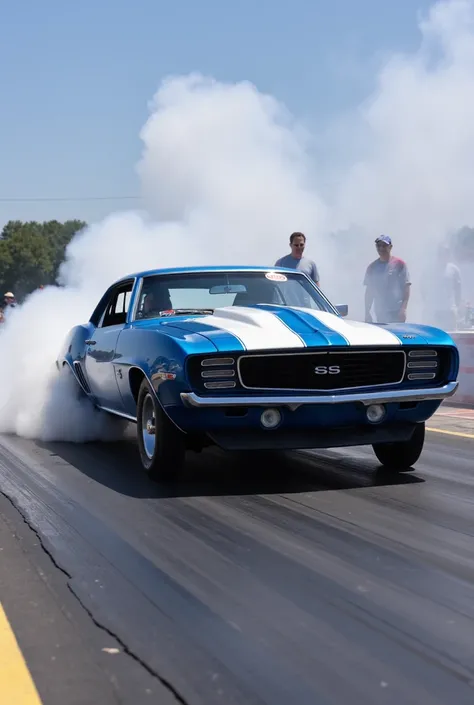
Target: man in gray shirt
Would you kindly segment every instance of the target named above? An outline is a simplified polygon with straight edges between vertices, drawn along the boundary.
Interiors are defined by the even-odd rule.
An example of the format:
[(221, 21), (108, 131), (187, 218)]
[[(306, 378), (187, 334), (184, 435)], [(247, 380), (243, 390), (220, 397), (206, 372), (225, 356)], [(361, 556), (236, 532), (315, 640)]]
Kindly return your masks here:
[(278, 259), (275, 263), (275, 266), (291, 268), (295, 269), (304, 273), (308, 276), (319, 286), (319, 273), (315, 262), (303, 256), (306, 243), (306, 238), (304, 234), (300, 232), (292, 232), (289, 243), (291, 249), (291, 253)]

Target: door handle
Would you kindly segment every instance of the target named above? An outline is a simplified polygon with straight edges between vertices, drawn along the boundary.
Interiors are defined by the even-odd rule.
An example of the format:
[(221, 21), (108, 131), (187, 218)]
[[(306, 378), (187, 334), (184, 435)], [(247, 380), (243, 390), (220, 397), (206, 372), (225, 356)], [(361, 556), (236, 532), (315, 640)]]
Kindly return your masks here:
[(85, 340), (85, 344), (88, 345), (95, 345), (96, 343), (96, 341), (91, 339), (87, 340)]

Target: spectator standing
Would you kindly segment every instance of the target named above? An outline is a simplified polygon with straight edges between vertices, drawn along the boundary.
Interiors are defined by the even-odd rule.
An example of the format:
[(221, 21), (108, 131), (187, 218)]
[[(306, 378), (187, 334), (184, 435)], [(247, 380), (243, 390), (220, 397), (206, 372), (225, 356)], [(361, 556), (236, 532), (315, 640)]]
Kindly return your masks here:
[(430, 324), (448, 331), (455, 331), (461, 316), (461, 274), (459, 268), (452, 260), (449, 246), (442, 244), (438, 250), (436, 260), (433, 266), (425, 270), (422, 293), (423, 291), (425, 320)]
[(406, 321), (407, 306), (409, 301), (411, 284), (407, 265), (403, 260), (392, 255), (392, 240), (390, 236), (380, 235), (375, 241), (378, 258), (369, 265), (366, 271), (364, 282), (366, 287), (365, 300), (365, 318), (366, 322), (372, 322), (371, 310), (373, 305), (378, 323), (401, 322)]
[(0, 304), (0, 323), (3, 323), (5, 320), (5, 313), (7, 309), (16, 307), (16, 300), (14, 294), (11, 292), (5, 292), (3, 301)]
[(11, 292), (5, 292), (3, 301), (0, 306), (3, 311), (6, 309), (10, 307), (14, 308), (16, 305), (16, 300), (14, 294)]
[(306, 243), (306, 236), (300, 232), (293, 232), (290, 236), (289, 242), (291, 251), (290, 254), (283, 256), (276, 261), (275, 266), (287, 267), (295, 269), (304, 273), (308, 276), (319, 286), (319, 274), (316, 263), (303, 255)]

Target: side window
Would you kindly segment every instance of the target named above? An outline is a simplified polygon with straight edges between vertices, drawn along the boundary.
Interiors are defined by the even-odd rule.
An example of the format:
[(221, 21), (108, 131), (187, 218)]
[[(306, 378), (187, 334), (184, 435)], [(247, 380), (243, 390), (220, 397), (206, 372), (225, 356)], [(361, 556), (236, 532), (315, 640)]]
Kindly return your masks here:
[(131, 295), (131, 289), (129, 289), (125, 291), (120, 291), (117, 297), (114, 311), (115, 315), (124, 314), (124, 322), (128, 311)]
[(125, 324), (131, 297), (133, 286), (133, 282), (129, 283), (113, 290), (105, 311), (101, 326), (102, 327), (106, 327), (116, 325), (121, 325)]

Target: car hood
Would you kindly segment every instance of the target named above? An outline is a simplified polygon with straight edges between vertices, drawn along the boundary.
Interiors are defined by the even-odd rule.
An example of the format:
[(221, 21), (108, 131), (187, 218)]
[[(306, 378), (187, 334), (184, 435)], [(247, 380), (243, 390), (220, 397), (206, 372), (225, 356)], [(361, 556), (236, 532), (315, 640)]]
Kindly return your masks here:
[(379, 348), (426, 344), (448, 344), (452, 342), (448, 335), (437, 329), (424, 326), (406, 324), (380, 325), (345, 319), (335, 314), (311, 309), (272, 305), (260, 305), (249, 307), (236, 306), (217, 308), (212, 315), (175, 316), (146, 322), (147, 327), (156, 327), (174, 337), (201, 337), (212, 343), (218, 351), (243, 350), (288, 349), (335, 346), (342, 347), (359, 346)]

